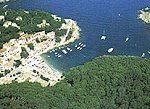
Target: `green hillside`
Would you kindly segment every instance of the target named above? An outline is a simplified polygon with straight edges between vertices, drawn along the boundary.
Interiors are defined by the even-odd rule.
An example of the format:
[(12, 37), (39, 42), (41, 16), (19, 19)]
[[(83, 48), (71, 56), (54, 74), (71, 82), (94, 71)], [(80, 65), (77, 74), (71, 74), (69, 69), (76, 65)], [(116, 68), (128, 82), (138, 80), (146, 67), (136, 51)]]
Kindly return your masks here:
[(65, 73), (65, 79), (57, 84), (53, 87), (46, 87), (44, 88), (39, 85), (41, 84), (33, 83), (27, 83), (29, 82), (19, 84), (14, 82), (13, 84), (0, 86), (0, 104), (2, 109), (149, 109), (150, 107), (150, 59), (147, 59), (135, 57), (99, 57), (85, 64), (85, 65), (74, 68), (69, 71)]
[[(53, 31), (57, 33), (55, 34), (63, 35), (66, 30), (59, 30), (60, 26), (61, 28), (62, 23), (65, 23), (65, 21), (64, 19), (58, 20), (59, 19), (55, 20), (54, 18), (50, 13), (37, 10), (38, 11), (33, 11), (17, 10), (7, 9), (0, 7), (0, 49), (4, 48), (3, 47), (3, 44), (10, 41), (12, 39), (16, 39), (20, 37), (20, 35), (19, 33), (23, 32), (29, 34), (33, 34), (37, 32), (44, 31), (47, 33)], [(37, 27), (37, 25), (42, 23), (43, 19), (44, 20), (51, 26), (46, 26), (41, 28)], [(9, 25), (7, 24), (11, 24), (10, 26), (6, 27), (3, 25)], [(14, 25), (16, 26), (11, 26)]]

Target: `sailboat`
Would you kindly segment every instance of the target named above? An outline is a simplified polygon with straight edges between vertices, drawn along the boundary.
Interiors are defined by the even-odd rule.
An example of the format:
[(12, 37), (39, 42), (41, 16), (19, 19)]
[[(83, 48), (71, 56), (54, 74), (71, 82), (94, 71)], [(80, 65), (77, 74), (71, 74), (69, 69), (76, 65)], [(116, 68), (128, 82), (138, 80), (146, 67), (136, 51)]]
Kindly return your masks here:
[(103, 35), (101, 36), (101, 40), (106, 40), (105, 29), (103, 32)]

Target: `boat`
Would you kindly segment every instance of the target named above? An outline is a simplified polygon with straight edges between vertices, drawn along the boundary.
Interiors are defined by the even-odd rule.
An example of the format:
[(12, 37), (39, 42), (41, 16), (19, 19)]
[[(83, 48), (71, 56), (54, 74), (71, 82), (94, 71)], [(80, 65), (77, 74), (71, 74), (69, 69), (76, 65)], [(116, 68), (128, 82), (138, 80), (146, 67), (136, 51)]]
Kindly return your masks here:
[(4, 8), (9, 7), (7, 6), (9, 5), (5, 5), (5, 6), (2, 7)]
[(79, 49), (80, 49), (80, 45), (79, 47), (76, 48)]
[(80, 41), (79, 45), (82, 44)]
[(104, 36), (103, 34), (101, 37), (101, 40), (105, 40), (106, 38), (105, 34)]
[(86, 45), (83, 45), (83, 47), (86, 47)]
[(145, 57), (145, 53), (142, 53), (141, 57)]
[(63, 56), (59, 54), (56, 56), (59, 57), (59, 58)]
[(150, 51), (148, 51), (148, 54), (150, 54)]
[(70, 52), (72, 52), (72, 49), (70, 49)]
[(108, 54), (109, 53), (113, 52), (114, 48), (109, 48), (108, 50)]
[(49, 57), (51, 56), (46, 56)]
[(70, 49), (71, 48), (67, 47), (67, 50), (70, 51)]
[(52, 51), (49, 52), (52, 53)]
[(77, 47), (77, 45), (74, 46)]
[(81, 48), (78, 50), (82, 50), (82, 46)]
[(61, 56), (62, 55), (58, 55), (59, 59)]
[(101, 37), (101, 40), (106, 40), (106, 38), (107, 38), (105, 34), (105, 30), (104, 29), (103, 34)]
[(125, 40), (126, 43), (129, 39), (129, 38), (128, 36)]
[(59, 53), (55, 52), (55, 56), (56, 55)]
[(66, 50), (62, 50), (63, 53), (66, 54), (67, 54), (67, 51)]
[(85, 45), (83, 44), (82, 42), (81, 46)]

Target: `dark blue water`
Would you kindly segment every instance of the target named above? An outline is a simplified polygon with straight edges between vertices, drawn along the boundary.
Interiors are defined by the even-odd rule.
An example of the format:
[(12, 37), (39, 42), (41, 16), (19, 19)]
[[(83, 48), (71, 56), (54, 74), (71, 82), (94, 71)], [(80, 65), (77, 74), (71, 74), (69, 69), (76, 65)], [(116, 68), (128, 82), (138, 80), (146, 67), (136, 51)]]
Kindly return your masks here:
[[(46, 60), (56, 68), (63, 71), (67, 70), (72, 67), (82, 64), (98, 56), (107, 55), (118, 55), (137, 56), (141, 56), (144, 52), (146, 57), (150, 57), (150, 55), (146, 52), (150, 50), (150, 30), (146, 29), (149, 28), (141, 21), (137, 19), (138, 14), (137, 12), (138, 10), (150, 5), (150, 0), (18, 0), (15, 2), (6, 3), (10, 6), (9, 7), (14, 9), (39, 10), (47, 11), (54, 14), (58, 15), (64, 18), (70, 18), (76, 20), (78, 24), (82, 30), (81, 33), (80, 40), (67, 46), (73, 49), (73, 51), (67, 54), (60, 58), (56, 57), (53, 53), (48, 52), (45, 56)], [(87, 45), (84, 49), (78, 50), (74, 47), (79, 41)], [(99, 40), (104, 31), (107, 37), (106, 41)], [(113, 52), (109, 54), (107, 50), (112, 47), (115, 48)], [(129, 41), (125, 43), (125, 39), (128, 35)], [(62, 54), (62, 52), (58, 50), (59, 53)], [(52, 57), (47, 57), (48, 54)]]

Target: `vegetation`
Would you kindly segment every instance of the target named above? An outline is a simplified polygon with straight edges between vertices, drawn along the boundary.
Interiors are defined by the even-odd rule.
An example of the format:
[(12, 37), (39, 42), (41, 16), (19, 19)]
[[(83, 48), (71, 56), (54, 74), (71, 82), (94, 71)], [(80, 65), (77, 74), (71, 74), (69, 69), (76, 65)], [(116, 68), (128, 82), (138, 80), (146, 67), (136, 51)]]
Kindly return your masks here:
[(56, 43), (58, 43), (62, 40), (61, 39), (60, 37), (56, 37), (55, 39)]
[(19, 60), (15, 60), (14, 66), (17, 67), (18, 67), (23, 63)]
[(57, 30), (56, 29), (55, 34), (58, 38), (58, 36), (63, 36), (67, 33), (67, 29), (60, 29), (62, 30)]
[(31, 50), (34, 50), (34, 46), (33, 43), (29, 43), (28, 46)]
[(72, 31), (69, 31), (69, 33), (67, 37), (66, 36), (66, 41), (70, 39), (72, 36)]
[[(33, 34), (40, 31), (50, 32), (52, 31), (56, 31), (61, 27), (62, 23), (66, 23), (65, 22), (63, 19), (60, 21), (56, 21), (52, 16), (52, 15), (46, 12), (38, 11), (29, 11), (29, 13), (28, 13), (23, 10), (17, 10), (17, 11), (0, 7), (0, 15), (6, 16), (4, 20), (0, 20), (0, 49), (3, 48), (3, 44), (10, 41), (10, 39), (16, 39), (20, 37), (21, 36), (17, 33), (20, 32), (24, 32), (29, 34)], [(19, 27), (20, 25), (20, 29), (19, 29), (15, 27), (10, 26), (7, 28), (6, 29), (3, 25), (6, 21), (10, 21), (17, 24)], [(46, 22), (50, 24), (50, 26), (46, 26), (43, 28), (41, 28), (37, 27), (37, 24), (41, 24), (42, 22), (42, 20), (46, 20)], [(19, 20), (16, 20), (17, 17), (21, 17), (23, 19)]]
[(30, 55), (29, 54), (26, 49), (25, 47), (21, 47), (21, 51), (22, 50), (20, 54), (21, 58), (26, 58)]
[(0, 73), (0, 78), (5, 76), (4, 75), (4, 74)]
[(133, 57), (98, 57), (92, 61), (85, 64), (85, 65), (74, 68), (64, 74), (66, 78), (52, 87), (46, 87), (44, 88), (39, 85), (41, 84), (27, 82), (23, 83), (15, 83), (8, 85), (4, 85), (0, 86), (0, 107), (7, 109), (149, 109), (150, 107), (150, 67), (150, 59), (145, 59)]
[(11, 72), (10, 71), (9, 69), (5, 69), (4, 73), (5, 71), (5, 75), (6, 75)]
[(49, 78), (47, 78), (42, 75), (41, 74), (40, 78), (48, 82), (49, 80)]
[(39, 38), (36, 38), (36, 42), (39, 43), (40, 43), (40, 42)]

